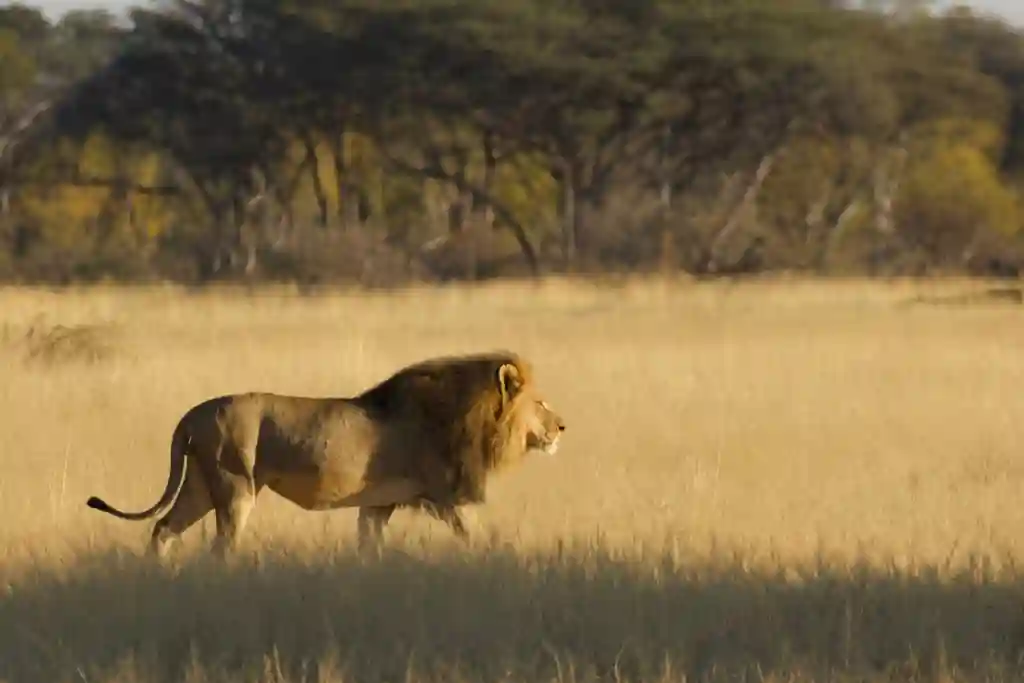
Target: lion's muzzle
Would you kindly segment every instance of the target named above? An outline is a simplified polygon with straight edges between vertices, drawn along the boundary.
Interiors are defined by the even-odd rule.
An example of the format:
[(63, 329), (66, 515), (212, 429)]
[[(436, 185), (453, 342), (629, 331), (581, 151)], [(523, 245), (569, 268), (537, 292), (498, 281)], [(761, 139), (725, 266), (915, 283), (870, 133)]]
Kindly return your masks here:
[(542, 434), (530, 434), (527, 440), (528, 449), (542, 451), (546, 456), (551, 456), (555, 455), (558, 449), (560, 438), (566, 427), (564, 422), (560, 417), (554, 416), (552, 422), (554, 423)]

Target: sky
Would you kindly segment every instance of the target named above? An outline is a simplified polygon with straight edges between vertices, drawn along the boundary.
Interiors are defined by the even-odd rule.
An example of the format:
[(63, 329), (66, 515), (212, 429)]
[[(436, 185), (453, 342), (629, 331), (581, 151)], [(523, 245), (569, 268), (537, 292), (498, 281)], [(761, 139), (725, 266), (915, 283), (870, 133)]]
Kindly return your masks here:
[[(128, 0), (20, 0), (27, 4), (41, 6), (48, 15), (55, 18), (69, 9), (89, 7), (101, 7), (109, 9), (115, 12), (119, 12), (131, 4), (146, 5), (146, 0), (139, 0), (135, 2)], [(983, 12), (997, 14), (1019, 25), (1024, 26), (1024, 0), (961, 0), (961, 4), (967, 4)], [(950, 4), (948, 0), (941, 0), (937, 4), (941, 6)], [(0, 0), (0, 6), (8, 4), (9, 0)]]
[(966, 2), (955, 3), (941, 2), (936, 4), (943, 6), (951, 4), (965, 4), (975, 8), (981, 12), (997, 14), (1019, 25), (1024, 26), (1024, 0), (969, 0)]

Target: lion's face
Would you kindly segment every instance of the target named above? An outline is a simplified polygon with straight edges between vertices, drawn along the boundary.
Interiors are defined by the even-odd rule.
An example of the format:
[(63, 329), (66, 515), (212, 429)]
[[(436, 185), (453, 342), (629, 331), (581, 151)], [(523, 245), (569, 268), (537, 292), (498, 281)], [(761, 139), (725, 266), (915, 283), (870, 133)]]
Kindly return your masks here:
[(537, 450), (552, 457), (557, 451), (560, 438), (565, 429), (565, 422), (558, 413), (554, 411), (546, 401), (539, 399), (531, 399), (523, 404), (523, 419), (525, 435), (525, 451)]
[(518, 441), (514, 446), (522, 448), (521, 454), (536, 450), (552, 456), (556, 453), (562, 433), (565, 429), (565, 423), (561, 416), (541, 397), (535, 386), (514, 363), (506, 363), (499, 368), (497, 380), (504, 412), (503, 421), (512, 426), (510, 436), (513, 441)]

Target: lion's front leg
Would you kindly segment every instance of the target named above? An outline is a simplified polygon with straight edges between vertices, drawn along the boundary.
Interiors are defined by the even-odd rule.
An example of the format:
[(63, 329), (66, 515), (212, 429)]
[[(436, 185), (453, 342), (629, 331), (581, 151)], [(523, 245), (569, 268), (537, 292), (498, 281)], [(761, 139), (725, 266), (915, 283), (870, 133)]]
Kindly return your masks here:
[(461, 508), (452, 506), (445, 506), (443, 507), (434, 507), (431, 512), (435, 517), (449, 526), (457, 537), (462, 541), (467, 544), (472, 540), (473, 535), (472, 531), (477, 525), (475, 515), (470, 508), (465, 507)]
[(358, 548), (360, 552), (373, 551), (380, 552), (383, 540), (383, 531), (397, 506), (391, 505), (389, 506), (368, 506), (359, 508), (358, 523)]

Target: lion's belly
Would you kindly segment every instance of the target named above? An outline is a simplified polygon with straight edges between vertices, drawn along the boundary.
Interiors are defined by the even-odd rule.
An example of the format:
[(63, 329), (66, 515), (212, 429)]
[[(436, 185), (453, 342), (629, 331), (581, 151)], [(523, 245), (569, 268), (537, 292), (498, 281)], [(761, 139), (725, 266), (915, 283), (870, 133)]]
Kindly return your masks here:
[(396, 440), (394, 429), (382, 437), (382, 428), (361, 408), (343, 402), (313, 416), (305, 415), (300, 419), (280, 409), (261, 424), (257, 460), (256, 476), (272, 490), (299, 506), (311, 510), (345, 507), (379, 506), (410, 502), (423, 494), (423, 485), (406, 466), (411, 457), (407, 444), (417, 442), (413, 437), (403, 434)]
[(409, 479), (397, 479), (376, 483), (353, 482), (343, 477), (339, 479), (305, 474), (288, 474), (279, 476), (266, 484), (276, 493), (307, 510), (319, 510), (350, 507), (383, 506), (408, 502), (423, 494), (422, 488), (416, 481)]

